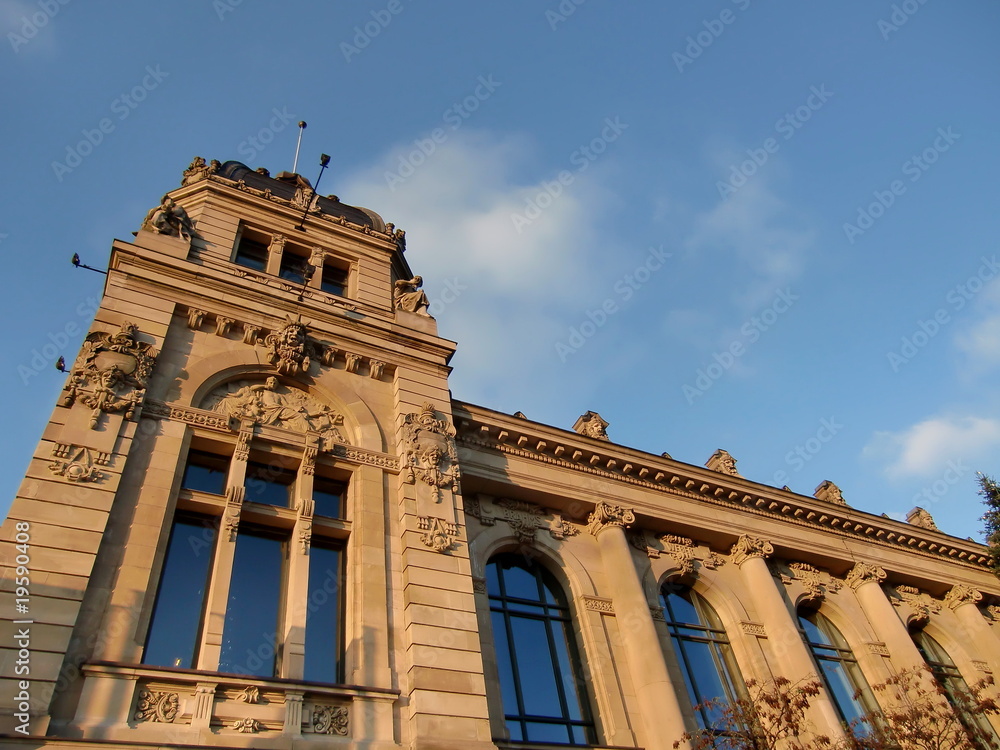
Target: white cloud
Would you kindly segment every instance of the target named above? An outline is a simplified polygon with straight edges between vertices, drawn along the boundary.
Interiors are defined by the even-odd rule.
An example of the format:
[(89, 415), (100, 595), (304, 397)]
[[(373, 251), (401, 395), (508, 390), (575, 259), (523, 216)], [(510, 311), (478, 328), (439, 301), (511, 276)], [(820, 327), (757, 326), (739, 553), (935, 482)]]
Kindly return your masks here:
[(1000, 446), (1000, 419), (958, 415), (930, 418), (898, 432), (879, 431), (875, 433), (864, 450), (865, 456), (885, 462), (885, 474), (892, 479), (933, 476), (942, 472), (950, 461), (972, 464), (985, 458)]

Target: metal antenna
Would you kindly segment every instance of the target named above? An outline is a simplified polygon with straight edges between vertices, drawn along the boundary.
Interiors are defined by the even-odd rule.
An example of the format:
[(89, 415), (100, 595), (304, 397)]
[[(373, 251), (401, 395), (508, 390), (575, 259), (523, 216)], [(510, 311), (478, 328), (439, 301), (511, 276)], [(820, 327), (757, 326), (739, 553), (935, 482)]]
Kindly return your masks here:
[(304, 225), (304, 221), (312, 204), (313, 200), (317, 194), (319, 183), (327, 166), (328, 167), (331, 156), (325, 154), (321, 154), (320, 164), (321, 168), (319, 175), (308, 199), (299, 224), (296, 228), (301, 231), (305, 231)]
[(299, 121), (298, 125), (299, 131), (293, 164), (292, 172), (297, 174), (297, 164), (304, 130), (307, 126), (306, 121)]

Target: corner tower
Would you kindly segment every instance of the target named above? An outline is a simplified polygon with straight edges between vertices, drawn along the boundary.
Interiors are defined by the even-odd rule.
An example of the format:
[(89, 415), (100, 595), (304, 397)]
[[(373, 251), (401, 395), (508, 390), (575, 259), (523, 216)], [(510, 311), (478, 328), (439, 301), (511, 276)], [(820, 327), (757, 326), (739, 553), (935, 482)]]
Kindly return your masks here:
[[(465, 537), (448, 378), (455, 344), (441, 338), (406, 259), (404, 234), (372, 211), (316, 195), (304, 177), (197, 158), (145, 219), (133, 242), (114, 241), (103, 300), (3, 528), (4, 613), (18, 611), (27, 647), (5, 638), (0, 706), (4, 733), (49, 736), (49, 743), (72, 745), (77, 738), (135, 744), (288, 747), (291, 742), (335, 739), (347, 747), (491, 748), (471, 574)], [(30, 671), (17, 671), (25, 650)]]

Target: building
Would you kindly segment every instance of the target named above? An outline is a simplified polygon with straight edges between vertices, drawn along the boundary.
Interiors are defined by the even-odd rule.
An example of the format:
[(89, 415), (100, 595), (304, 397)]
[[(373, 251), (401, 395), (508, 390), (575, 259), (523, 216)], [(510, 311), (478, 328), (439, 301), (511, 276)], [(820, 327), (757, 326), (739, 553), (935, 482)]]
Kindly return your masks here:
[(876, 697), (863, 687), (929, 660), (942, 681), (971, 683), (1000, 669), (1000, 589), (982, 545), (938, 532), (928, 513), (915, 509), (908, 524), (852, 509), (832, 482), (823, 482), (812, 498), (745, 479), (723, 449), (702, 468), (613, 443), (601, 416), (587, 411), (570, 430), (454, 400), (447, 385), (454, 343), (441, 338), (405, 254), (405, 235), (373, 212), (314, 194), (305, 179), (198, 159), (145, 219), (133, 242), (114, 241), (104, 298), (3, 528), (1, 727), (9, 747), (310, 747), (455, 749), (576, 745), (663, 749), (707, 718), (692, 707), (702, 697), (736, 695), (746, 680), (824, 675), (826, 687), (809, 711), (814, 725), (832, 735)]

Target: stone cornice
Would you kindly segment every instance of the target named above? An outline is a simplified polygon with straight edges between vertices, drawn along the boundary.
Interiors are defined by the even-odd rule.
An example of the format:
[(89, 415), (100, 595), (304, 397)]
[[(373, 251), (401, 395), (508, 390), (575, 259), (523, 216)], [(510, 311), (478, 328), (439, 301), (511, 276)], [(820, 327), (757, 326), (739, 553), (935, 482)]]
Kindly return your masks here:
[(787, 491), (607, 442), (587, 438), (576, 433), (504, 414), (460, 401), (453, 401), (453, 413), (458, 431), (458, 444), (469, 448), (491, 450), (664, 493), (778, 519), (791, 524), (822, 528), (828, 532), (888, 547), (985, 569), (990, 561), (983, 546), (935, 531), (894, 521), (842, 505), (829, 503)]

